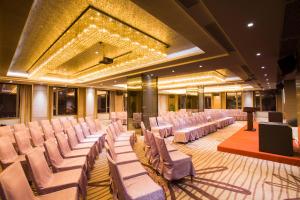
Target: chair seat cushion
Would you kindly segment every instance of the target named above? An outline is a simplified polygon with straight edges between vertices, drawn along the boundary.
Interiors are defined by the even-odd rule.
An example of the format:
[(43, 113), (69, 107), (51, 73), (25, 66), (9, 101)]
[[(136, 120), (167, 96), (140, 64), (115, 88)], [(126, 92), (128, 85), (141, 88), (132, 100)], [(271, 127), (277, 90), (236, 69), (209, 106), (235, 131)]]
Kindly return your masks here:
[(116, 154), (128, 153), (133, 152), (133, 150), (131, 146), (122, 146), (118, 147), (115, 147), (115, 150)]
[(158, 200), (165, 199), (165, 196), (162, 188), (157, 184), (147, 175), (142, 175), (130, 179), (124, 180), (124, 184), (126, 189), (126, 193), (129, 195), (130, 199), (148, 200), (149, 199), (154, 200)]
[(114, 161), (118, 164), (116, 165), (129, 163), (131, 162), (138, 161), (138, 159), (135, 153), (126, 153), (122, 154), (118, 154), (116, 160)]
[(147, 172), (139, 162), (132, 162), (127, 164), (117, 165), (118, 173), (119, 171), (120, 175), (123, 179), (124, 180), (138, 176), (142, 175), (147, 174)]

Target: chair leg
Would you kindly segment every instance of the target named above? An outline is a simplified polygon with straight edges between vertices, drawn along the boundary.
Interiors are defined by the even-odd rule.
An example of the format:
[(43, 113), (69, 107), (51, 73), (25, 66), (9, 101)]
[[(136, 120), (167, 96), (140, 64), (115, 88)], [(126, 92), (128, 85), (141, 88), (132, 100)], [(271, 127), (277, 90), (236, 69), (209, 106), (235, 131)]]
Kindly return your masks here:
[(191, 179), (192, 184), (193, 182), (193, 175), (191, 175), (191, 178), (190, 176)]

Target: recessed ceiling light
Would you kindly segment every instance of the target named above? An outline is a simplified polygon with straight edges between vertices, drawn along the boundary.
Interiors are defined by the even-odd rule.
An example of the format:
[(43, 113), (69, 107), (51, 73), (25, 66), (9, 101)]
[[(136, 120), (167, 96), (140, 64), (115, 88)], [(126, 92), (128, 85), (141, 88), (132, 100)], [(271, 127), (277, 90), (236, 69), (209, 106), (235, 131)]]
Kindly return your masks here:
[(264, 76), (267, 76), (267, 74), (264, 74)]
[(261, 56), (261, 53), (259, 52), (255, 54), (257, 55), (255, 56)]
[(247, 25), (248, 28), (250, 28), (254, 26), (254, 23), (253, 22), (249, 22)]
[(268, 85), (271, 83), (267, 82)]
[(118, 81), (115, 80), (114, 82), (116, 83)]
[(94, 53), (98, 54), (100, 52), (97, 51)]
[(10, 80), (9, 83), (12, 83), (14, 81)]
[(261, 69), (265, 69), (265, 66), (261, 66)]
[(176, 70), (172, 70), (172, 73), (176, 72), (174, 71)]
[(151, 77), (155, 75), (151, 74)]
[(266, 79), (266, 81), (269, 81), (269, 79)]
[(204, 66), (200, 65), (199, 64), (199, 68), (202, 68)]

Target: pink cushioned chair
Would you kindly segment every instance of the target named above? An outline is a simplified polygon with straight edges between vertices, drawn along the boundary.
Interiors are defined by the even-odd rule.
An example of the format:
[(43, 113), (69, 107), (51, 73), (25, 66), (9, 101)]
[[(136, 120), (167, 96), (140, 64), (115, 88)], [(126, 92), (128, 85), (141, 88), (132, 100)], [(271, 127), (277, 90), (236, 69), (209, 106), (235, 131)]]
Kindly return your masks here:
[(66, 134), (61, 133), (57, 133), (56, 136), (57, 141), (58, 145), (61, 155), (65, 158), (73, 158), (85, 156), (86, 158), (87, 156), (88, 166), (90, 170), (92, 168), (95, 161), (92, 155), (91, 154), (89, 149), (85, 149), (71, 150), (70, 145), (69, 147), (68, 141), (65, 135)]
[(148, 175), (144, 174), (125, 179), (120, 175), (120, 168), (116, 167), (118, 166), (113, 159), (111, 159), (108, 155), (108, 160), (111, 178), (113, 186), (113, 190), (114, 196), (116, 196), (121, 200), (164, 200), (165, 198), (164, 192), (162, 188), (151, 179)]
[(1, 137), (0, 140), (0, 160), (2, 169), (4, 169), (10, 165), (15, 162), (22, 162), (22, 164), (24, 164), (26, 163), (25, 156), (23, 155), (18, 155), (9, 137), (7, 136), (5, 137)]
[(30, 139), (27, 136), (26, 131), (18, 131), (14, 133), (17, 146), (20, 153), (20, 154), (24, 155), (33, 149), (33, 147), (32, 147)]
[(19, 162), (16, 162), (3, 171), (0, 175), (0, 193), (2, 200), (79, 200), (78, 191), (76, 187), (72, 187), (43, 195), (35, 196), (33, 192), (30, 187), (23, 170)]
[(46, 153), (47, 153), (49, 160), (54, 172), (64, 171), (72, 169), (75, 169), (82, 168), (86, 173), (88, 175), (87, 160), (85, 156), (73, 158), (64, 159), (61, 155), (59, 151), (58, 147), (56, 143), (56, 140), (52, 139), (48, 140), (44, 143)]
[(81, 127), (79, 124), (75, 125), (74, 127), (77, 138), (80, 143), (96, 143), (96, 144), (98, 148), (99, 152), (101, 152), (103, 147), (102, 140), (102, 138), (100, 137), (85, 137), (85, 136)]
[(30, 126), (29, 128), (32, 142), (35, 147), (43, 147), (44, 139), (42, 130), (39, 128), (34, 126)]
[(85, 175), (82, 169), (76, 169), (64, 171), (63, 172), (53, 173), (49, 167), (43, 153), (39, 148), (35, 148), (30, 152), (26, 155), (26, 159), (30, 167), (31, 172), (35, 186), (37, 190), (38, 194), (45, 194), (58, 191), (69, 188), (76, 187), (78, 188), (80, 193), (85, 200), (86, 198), (86, 192), (87, 180)]
[(168, 152), (164, 139), (159, 136), (155, 135), (157, 136), (154, 136), (157, 147), (160, 157), (160, 159), (163, 164), (162, 173), (165, 179), (170, 180), (168, 181), (178, 180), (182, 178), (187, 176), (191, 176), (191, 177), (195, 176), (195, 172), (191, 157), (179, 151), (176, 151)]

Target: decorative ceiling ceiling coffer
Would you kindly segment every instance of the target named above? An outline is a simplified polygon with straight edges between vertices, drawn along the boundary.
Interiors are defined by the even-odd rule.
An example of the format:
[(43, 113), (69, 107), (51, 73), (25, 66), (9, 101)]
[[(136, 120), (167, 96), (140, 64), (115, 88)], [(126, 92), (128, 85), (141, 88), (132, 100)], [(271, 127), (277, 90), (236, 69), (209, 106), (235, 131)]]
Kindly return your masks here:
[[(66, 78), (72, 83), (80, 83), (140, 68), (144, 64), (158, 60), (167, 56), (166, 51), (169, 45), (132, 26), (113, 17), (91, 6), (89, 6), (60, 36), (39, 58), (28, 71), (30, 78), (37, 79), (50, 74), (53, 79)], [(106, 52), (100, 52), (98, 64), (91, 66), (87, 66), (77, 71), (62, 69), (63, 65), (96, 45), (97, 43), (105, 46), (104, 50), (107, 51), (110, 56), (104, 56), (112, 61), (103, 63), (103, 56)]]

